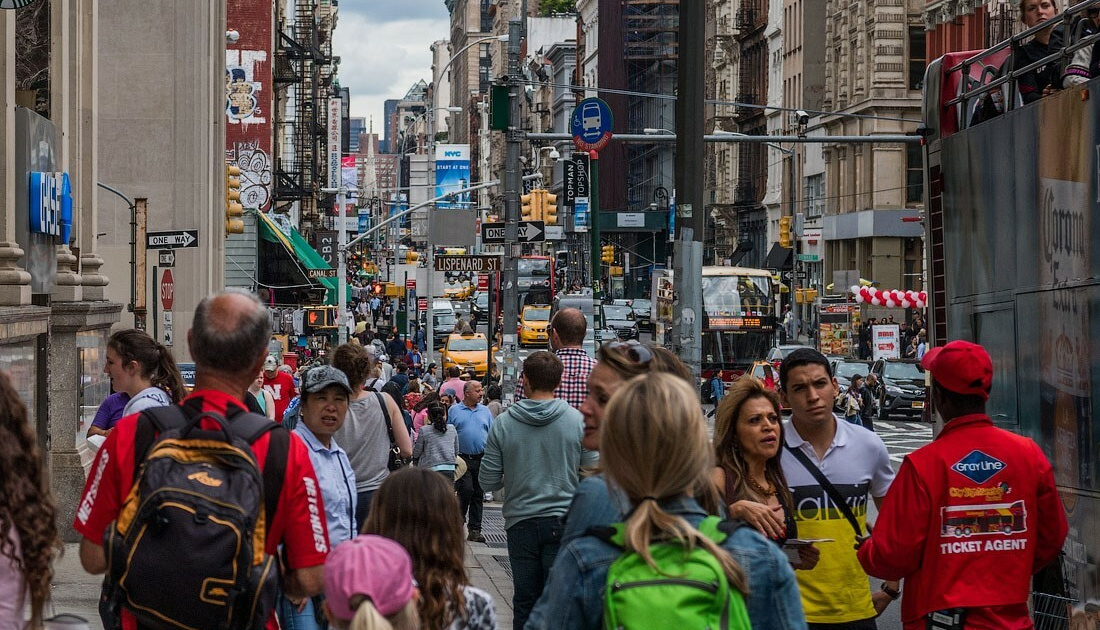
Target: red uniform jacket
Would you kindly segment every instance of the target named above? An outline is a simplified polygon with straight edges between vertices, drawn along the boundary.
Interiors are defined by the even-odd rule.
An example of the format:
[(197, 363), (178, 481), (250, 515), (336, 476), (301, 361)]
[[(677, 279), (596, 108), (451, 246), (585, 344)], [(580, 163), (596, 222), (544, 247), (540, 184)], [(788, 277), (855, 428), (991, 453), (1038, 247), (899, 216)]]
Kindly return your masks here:
[(906, 630), (923, 630), (928, 612), (955, 607), (969, 608), (966, 628), (1001, 629), (1032, 628), (1026, 608), (1032, 575), (1056, 557), (1069, 531), (1064, 509), (1056, 488), (1051, 464), (1034, 441), (993, 426), (991, 419), (983, 414), (955, 417), (932, 443), (906, 456), (884, 501), (871, 537), (858, 551), (858, 559), (869, 574), (887, 579), (906, 579), (901, 614)]

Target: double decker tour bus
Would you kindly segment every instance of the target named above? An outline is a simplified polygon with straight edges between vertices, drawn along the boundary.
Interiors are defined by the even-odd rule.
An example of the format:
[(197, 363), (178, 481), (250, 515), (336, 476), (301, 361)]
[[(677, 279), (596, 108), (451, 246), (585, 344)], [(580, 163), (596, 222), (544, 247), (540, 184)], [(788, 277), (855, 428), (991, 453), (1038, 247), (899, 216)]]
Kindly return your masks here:
[[(1100, 397), (1100, 181), (1100, 79), (1094, 79), (1024, 104), (1015, 85), (1021, 71), (1011, 70), (1009, 53), (1026, 33), (988, 50), (949, 54), (934, 61), (926, 71), (923, 110), (925, 161), (926, 236), (930, 304), (928, 332), (935, 346), (959, 338), (982, 344), (992, 357), (995, 373), (987, 411), (997, 425), (1032, 438), (1042, 447), (1051, 462), (1070, 525), (1065, 551), (1065, 571), (1075, 615), (1100, 602), (1100, 416), (1093, 412), (1092, 401)], [(1058, 50), (1045, 63), (1069, 57), (1072, 50)]]
[[(703, 266), (702, 271), (702, 290), (703, 319), (701, 327), (701, 375), (708, 380), (715, 371), (719, 371), (724, 382), (731, 382), (742, 374), (756, 360), (765, 358), (774, 341), (776, 319), (772, 276), (767, 270), (721, 266)], [(655, 324), (654, 341), (659, 345), (667, 345), (673, 320), (673, 305), (675, 298), (674, 278), (671, 270), (654, 270), (652, 284)]]

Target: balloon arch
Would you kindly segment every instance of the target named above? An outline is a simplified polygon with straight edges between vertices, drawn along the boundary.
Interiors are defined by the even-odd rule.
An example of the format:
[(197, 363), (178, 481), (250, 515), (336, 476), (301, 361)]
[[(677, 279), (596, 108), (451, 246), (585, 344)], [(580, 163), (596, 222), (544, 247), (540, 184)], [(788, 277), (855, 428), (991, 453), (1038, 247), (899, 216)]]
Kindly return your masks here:
[(874, 287), (853, 285), (849, 288), (857, 303), (867, 303), (878, 306), (910, 308), (925, 308), (927, 304), (927, 291), (915, 291), (885, 290)]

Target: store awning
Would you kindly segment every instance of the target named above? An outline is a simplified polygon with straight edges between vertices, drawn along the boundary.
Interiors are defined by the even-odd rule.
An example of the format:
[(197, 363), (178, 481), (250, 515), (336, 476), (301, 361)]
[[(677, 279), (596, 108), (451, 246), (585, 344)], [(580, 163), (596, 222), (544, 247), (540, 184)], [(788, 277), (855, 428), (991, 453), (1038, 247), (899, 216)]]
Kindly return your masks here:
[(339, 280), (335, 277), (310, 278), (308, 270), (328, 270), (333, 269), (296, 229), (290, 228), (288, 233), (284, 233), (265, 213), (256, 213), (259, 218), (258, 224), (261, 237), (269, 241), (280, 243), (290, 255), (298, 261), (302, 270), (302, 275), (310, 282), (327, 288), (325, 304), (332, 305), (337, 303), (336, 292)]
[(793, 269), (793, 249), (783, 247), (776, 243), (772, 245), (765, 261), (764, 268), (779, 271)]

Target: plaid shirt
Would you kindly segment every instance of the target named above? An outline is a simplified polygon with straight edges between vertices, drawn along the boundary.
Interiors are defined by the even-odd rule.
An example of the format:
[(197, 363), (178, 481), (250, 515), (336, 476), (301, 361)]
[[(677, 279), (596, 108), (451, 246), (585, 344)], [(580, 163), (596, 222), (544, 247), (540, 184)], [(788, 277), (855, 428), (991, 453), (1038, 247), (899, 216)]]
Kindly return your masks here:
[[(563, 399), (575, 408), (579, 409), (587, 394), (587, 381), (590, 374), (597, 361), (587, 355), (583, 349), (577, 348), (562, 348), (555, 351), (555, 355), (563, 362), (563, 373), (561, 382), (554, 392), (554, 397)], [(516, 386), (515, 397), (517, 401), (525, 398), (522, 381)]]

